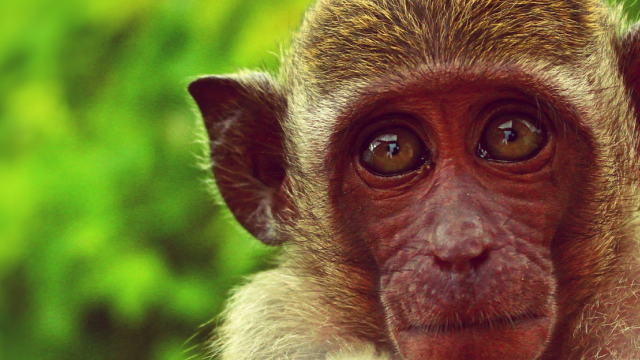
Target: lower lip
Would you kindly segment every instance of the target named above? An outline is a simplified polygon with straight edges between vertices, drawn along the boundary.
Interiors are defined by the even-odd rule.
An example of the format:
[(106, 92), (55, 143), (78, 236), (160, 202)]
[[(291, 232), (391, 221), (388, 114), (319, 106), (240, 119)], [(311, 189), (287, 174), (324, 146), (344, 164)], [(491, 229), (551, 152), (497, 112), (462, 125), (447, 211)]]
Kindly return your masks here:
[(524, 319), (506, 319), (489, 323), (470, 326), (464, 326), (447, 329), (443, 327), (419, 327), (397, 333), (395, 337), (400, 351), (404, 358), (408, 360), (419, 360), (423, 359), (436, 360), (523, 360), (536, 359), (545, 348), (551, 327), (551, 319), (544, 317), (537, 317)]

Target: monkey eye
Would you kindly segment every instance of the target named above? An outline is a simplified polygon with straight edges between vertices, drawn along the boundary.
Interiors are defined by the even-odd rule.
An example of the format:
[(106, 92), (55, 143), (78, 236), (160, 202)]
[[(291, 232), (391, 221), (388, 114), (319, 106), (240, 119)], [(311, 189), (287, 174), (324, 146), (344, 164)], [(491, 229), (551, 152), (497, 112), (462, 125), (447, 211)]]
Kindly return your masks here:
[(366, 143), (361, 152), (361, 161), (368, 170), (379, 175), (390, 176), (405, 173), (416, 169), (425, 164), (427, 159), (427, 154), (421, 138), (413, 132), (405, 128), (392, 128), (381, 130), (373, 134)]
[(533, 157), (543, 148), (547, 141), (548, 136), (546, 131), (538, 121), (529, 118), (523, 115), (509, 115), (496, 118), (490, 122), (484, 131), (478, 149), (478, 156), (484, 159), (497, 161), (510, 162), (524, 161)]

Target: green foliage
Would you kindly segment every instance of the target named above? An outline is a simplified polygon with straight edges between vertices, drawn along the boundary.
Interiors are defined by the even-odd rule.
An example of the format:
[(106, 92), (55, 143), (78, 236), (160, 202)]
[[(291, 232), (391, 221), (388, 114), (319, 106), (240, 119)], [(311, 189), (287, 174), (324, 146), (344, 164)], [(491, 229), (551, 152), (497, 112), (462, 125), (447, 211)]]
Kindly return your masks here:
[(186, 90), (189, 80), (200, 74), (233, 72), (242, 67), (276, 67), (280, 43), (285, 43), (298, 24), (308, 0), (135, 0), (22, 0), (0, 1), (0, 224), (0, 359), (17, 359), (185, 359), (205, 353), (199, 347), (214, 325), (204, 325), (216, 315), (230, 288), (249, 273), (265, 266), (272, 250), (258, 244), (233, 223), (227, 210), (217, 207), (204, 182), (210, 174), (199, 167), (197, 157), (204, 154), (202, 145), (195, 142), (202, 129)]
[(242, 67), (276, 67), (281, 44), (285, 44), (310, 0), (21, 0), (0, 1), (0, 201), (0, 360), (63, 359), (173, 360), (197, 357), (205, 353), (200, 347), (214, 326), (206, 323), (216, 315), (229, 289), (247, 274), (265, 267), (274, 251), (258, 244), (232, 222), (228, 210), (216, 206), (204, 183), (210, 174), (199, 168), (196, 156), (203, 155), (202, 146), (194, 141), (202, 131), (185, 89), (190, 79), (199, 74), (233, 72)]

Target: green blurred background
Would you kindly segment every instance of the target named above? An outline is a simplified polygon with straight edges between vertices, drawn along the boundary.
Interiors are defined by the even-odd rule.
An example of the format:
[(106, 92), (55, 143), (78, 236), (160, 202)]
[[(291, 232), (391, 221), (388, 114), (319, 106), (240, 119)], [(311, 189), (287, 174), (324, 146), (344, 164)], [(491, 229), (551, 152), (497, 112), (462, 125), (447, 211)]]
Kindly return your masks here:
[(0, 0), (0, 359), (136, 359), (185, 359), (205, 353), (200, 347), (214, 326), (206, 323), (218, 313), (230, 287), (242, 280), (242, 275), (267, 267), (270, 251), (231, 224), (229, 212), (216, 206), (204, 182), (210, 174), (198, 166), (197, 155), (203, 155), (202, 146), (196, 142), (201, 128), (185, 88), (196, 75), (233, 72), (244, 67), (276, 68), (277, 54), (298, 25), (309, 0)]
[[(201, 358), (207, 353), (202, 344), (215, 326), (209, 321), (218, 313), (229, 290), (247, 274), (268, 267), (274, 250), (260, 245), (230, 221), (228, 210), (216, 206), (204, 183), (210, 174), (198, 166), (197, 156), (204, 154), (202, 146), (196, 141), (202, 130), (185, 88), (195, 75), (233, 72), (244, 67), (276, 69), (281, 45), (285, 46), (310, 0), (0, 0), (0, 360), (71, 359), (159, 360)], [(632, 5), (634, 15), (640, 6)]]

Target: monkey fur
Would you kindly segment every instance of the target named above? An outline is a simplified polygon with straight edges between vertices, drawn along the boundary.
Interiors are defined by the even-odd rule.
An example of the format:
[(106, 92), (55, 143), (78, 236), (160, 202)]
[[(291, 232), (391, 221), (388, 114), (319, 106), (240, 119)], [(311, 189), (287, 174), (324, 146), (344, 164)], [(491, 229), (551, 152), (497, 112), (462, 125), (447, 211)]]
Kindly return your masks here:
[[(593, 0), (319, 0), (307, 13), (277, 75), (255, 72), (203, 77), (189, 87), (203, 115), (210, 139), (212, 167), (220, 193), (240, 223), (261, 242), (284, 247), (276, 268), (251, 276), (230, 298), (211, 349), (223, 360), (327, 359), (336, 360), (436, 360), (453, 351), (450, 359), (627, 360), (640, 359), (639, 257), (636, 212), (640, 200), (638, 111), (640, 83), (640, 30), (626, 25), (621, 9)], [(418, 221), (398, 216), (398, 226), (369, 232), (378, 220), (397, 216), (389, 211), (384, 217), (358, 200), (359, 188), (342, 185), (347, 177), (341, 150), (356, 125), (343, 119), (366, 118), (369, 110), (390, 103), (385, 94), (420, 94), (422, 85), (434, 94), (445, 94), (486, 81), (517, 85), (545, 95), (550, 111), (578, 119), (560, 126), (554, 141), (576, 144), (555, 174), (567, 179), (562, 212), (551, 220), (547, 256), (548, 274), (539, 276), (551, 285), (529, 285), (533, 292), (548, 292), (549, 331), (533, 347), (526, 336), (514, 338), (512, 345), (486, 336), (492, 347), (467, 350), (420, 350), (420, 345), (402, 345), (392, 309), (399, 302), (386, 293), (384, 266), (372, 256), (373, 249), (362, 244), (389, 242)], [(520, 293), (512, 289), (514, 280), (507, 276), (504, 292), (527, 295), (527, 286)], [(534, 199), (525, 201), (514, 214), (527, 213)], [(414, 296), (410, 282), (398, 286), (407, 297)], [(541, 205), (541, 218), (558, 206)], [(416, 299), (429, 305), (429, 294), (417, 294)], [(495, 305), (509, 307), (509, 300), (502, 299)], [(525, 270), (512, 270), (525, 281)], [(449, 191), (451, 202), (462, 195)], [(419, 280), (422, 273), (420, 267), (414, 275)]]

